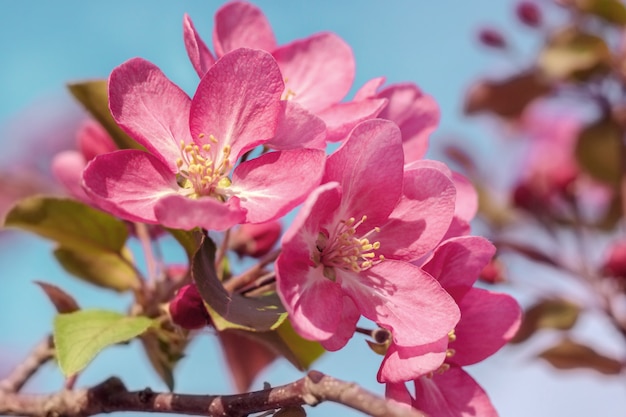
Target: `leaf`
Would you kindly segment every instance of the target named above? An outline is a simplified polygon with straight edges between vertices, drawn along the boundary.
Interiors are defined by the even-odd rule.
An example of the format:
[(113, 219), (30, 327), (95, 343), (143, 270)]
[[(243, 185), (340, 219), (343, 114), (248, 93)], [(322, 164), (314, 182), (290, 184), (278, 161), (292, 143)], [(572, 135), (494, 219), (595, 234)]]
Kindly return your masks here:
[(79, 251), (84, 250), (119, 252), (124, 245), (128, 236), (128, 230), (123, 222), (110, 215), (97, 210), (74, 200), (49, 197), (34, 196), (23, 200), (13, 207), (7, 216), (5, 226), (23, 229), (55, 241), (65, 248)]
[(618, 185), (621, 180), (621, 167), (622, 131), (620, 127), (616, 122), (609, 118), (605, 118), (587, 126), (581, 131), (579, 135), (575, 152), (576, 157), (579, 164), (584, 170), (596, 180), (612, 185)]
[(108, 346), (127, 341), (142, 334), (154, 321), (146, 317), (129, 317), (116, 312), (104, 310), (96, 310), (92, 309), (57, 315), (54, 320), (54, 342), (60, 368), (66, 377), (72, 376), (83, 369), (99, 352)]
[(200, 246), (202, 240), (202, 233), (199, 231), (189, 231), (173, 229), (166, 229), (178, 242), (182, 246), (186, 253), (190, 262)]
[(570, 3), (581, 11), (593, 15), (606, 21), (606, 22), (620, 26), (626, 25), (626, 8), (623, 3), (618, 0), (571, 0)]
[(217, 330), (238, 329), (253, 331), (267, 331), (277, 328), (286, 318), (287, 314), (276, 293), (256, 298), (245, 297), (237, 293), (229, 294), (224, 288), (217, 276), (215, 269), (215, 245), (209, 238), (205, 238), (202, 244), (194, 256), (192, 264), (192, 276), (203, 299), (208, 312)]
[(144, 349), (153, 368), (166, 385), (170, 391), (174, 390), (175, 384), (173, 371), (178, 361), (184, 357), (184, 352), (187, 346), (186, 333), (177, 331), (170, 329), (159, 328), (157, 332), (153, 327), (144, 332), (140, 337)]
[(542, 352), (539, 357), (544, 359), (557, 369), (565, 369), (588, 368), (592, 369), (607, 375), (616, 375), (621, 373), (623, 366), (621, 362), (598, 353), (588, 346), (579, 344), (568, 339), (563, 339), (560, 343)]
[(481, 80), (474, 84), (469, 90), (465, 97), (464, 110), (466, 114), (470, 115), (485, 112), (493, 113), (506, 118), (515, 118), (519, 117), (529, 103), (536, 99), (549, 93), (552, 88), (550, 84), (537, 73), (533, 71), (521, 73), (500, 81)]
[(130, 137), (117, 125), (110, 112), (108, 104), (108, 89), (106, 80), (92, 80), (76, 83), (68, 84), (68, 89), (72, 94), (83, 106), (107, 131), (119, 149), (145, 149)]
[(520, 343), (531, 337), (538, 329), (545, 328), (549, 328), (561, 330), (568, 330), (572, 328), (577, 321), (580, 309), (577, 304), (561, 299), (552, 299), (550, 300), (542, 300), (526, 310), (520, 327), (516, 335), (511, 341), (511, 343)]
[(611, 53), (603, 39), (592, 34), (582, 32), (575, 28), (567, 28), (558, 32), (549, 39), (539, 56), (538, 64), (543, 73), (550, 79), (557, 80), (566, 80), (583, 81), (600, 72), (608, 70), (611, 62)]
[(45, 282), (39, 281), (34, 282), (43, 290), (55, 307), (58, 313), (62, 314), (65, 313), (69, 313), (80, 310), (80, 308), (78, 304), (73, 297), (57, 286)]
[(97, 286), (112, 289), (121, 292), (139, 288), (140, 284), (140, 279), (137, 274), (131, 263), (123, 258), (120, 254), (86, 250), (80, 251), (60, 247), (54, 250), (54, 255), (66, 271)]

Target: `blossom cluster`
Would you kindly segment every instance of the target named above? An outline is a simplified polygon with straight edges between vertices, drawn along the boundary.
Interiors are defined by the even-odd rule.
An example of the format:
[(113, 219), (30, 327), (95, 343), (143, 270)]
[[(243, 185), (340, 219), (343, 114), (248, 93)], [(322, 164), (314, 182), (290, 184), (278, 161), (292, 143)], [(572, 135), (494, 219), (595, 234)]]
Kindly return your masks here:
[[(435, 101), (410, 82), (383, 87), (384, 78), (374, 79), (362, 86), (350, 101), (346, 99), (355, 78), (355, 62), (350, 46), (333, 33), (322, 33), (278, 46), (268, 20), (255, 5), (232, 1), (216, 12), (212, 52), (201, 38), (189, 16), (183, 17), (184, 42), (191, 62), (200, 79), (192, 98), (166, 77), (156, 65), (137, 57), (115, 68), (108, 79), (109, 107), (115, 122), (144, 149), (118, 149), (98, 124), (90, 124), (80, 132), (81, 152), (62, 153), (53, 165), (57, 176), (75, 198), (125, 220), (183, 230), (201, 229), (214, 232), (238, 231), (240, 240), (230, 248), (242, 255), (262, 256), (271, 248), (281, 232), (276, 222), (298, 207), (296, 217), (282, 236), (280, 253), (274, 264), (275, 288), (297, 334), (319, 343), (329, 352), (343, 348), (354, 335), (363, 317), (379, 327), (373, 349), (383, 356), (377, 379), (386, 385), (387, 396), (436, 416), (496, 415), (486, 394), (461, 367), (481, 361), (501, 348), (514, 334), (520, 319), (520, 308), (510, 296), (474, 287), (474, 283), (495, 252), (493, 245), (484, 238), (470, 235), (469, 223), (477, 211), (477, 195), (469, 182), (442, 163), (424, 159), (430, 134), (438, 124), (439, 112)], [(196, 329), (210, 322), (197, 291), (186, 287), (170, 304), (173, 319)], [(325, 149), (331, 141), (340, 145), (328, 156)]]

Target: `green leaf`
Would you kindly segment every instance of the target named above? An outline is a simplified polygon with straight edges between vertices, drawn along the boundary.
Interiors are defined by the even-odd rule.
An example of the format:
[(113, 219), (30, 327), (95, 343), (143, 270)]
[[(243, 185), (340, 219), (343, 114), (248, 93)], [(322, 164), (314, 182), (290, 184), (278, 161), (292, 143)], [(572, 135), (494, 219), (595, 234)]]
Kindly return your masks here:
[(620, 361), (600, 354), (588, 346), (579, 344), (568, 339), (564, 339), (556, 345), (542, 352), (539, 357), (547, 361), (553, 366), (558, 369), (565, 369), (588, 368), (592, 369), (606, 375), (617, 375), (621, 373), (623, 365)]
[(86, 250), (78, 251), (61, 247), (54, 250), (54, 255), (66, 271), (97, 286), (112, 289), (121, 292), (139, 288), (140, 284), (140, 278), (130, 262), (117, 253), (111, 253), (100, 251), (92, 251)]
[(621, 26), (626, 26), (626, 6), (618, 0), (575, 0), (574, 3), (579, 10), (589, 14), (593, 15), (602, 19), (609, 23)]
[(175, 383), (174, 378), (174, 369), (179, 360), (183, 357), (187, 344), (186, 332), (182, 332), (178, 330), (159, 328), (158, 332), (153, 326), (140, 336), (143, 347), (153, 368), (166, 385), (170, 391), (174, 390)]
[(520, 328), (511, 343), (520, 343), (528, 339), (538, 330), (542, 328), (548, 328), (562, 330), (569, 330), (574, 326), (578, 319), (580, 308), (579, 306), (569, 301), (561, 299), (551, 299), (549, 300), (543, 300), (537, 303), (526, 310)]
[(205, 238), (193, 259), (192, 266), (192, 275), (214, 325), (217, 330), (238, 329), (253, 331), (267, 331), (277, 328), (286, 318), (287, 314), (276, 293), (255, 298), (243, 296), (237, 293), (229, 294), (224, 288), (217, 276), (215, 269), (215, 254), (216, 248), (214, 244), (209, 238)]
[(575, 28), (567, 28), (553, 35), (544, 47), (539, 57), (538, 65), (546, 76), (551, 79), (558, 80), (584, 81), (591, 76), (609, 69), (611, 62), (611, 53), (603, 39), (595, 35), (579, 31)]
[(83, 310), (75, 312), (57, 315), (54, 320), (54, 342), (60, 368), (65, 376), (71, 376), (82, 370), (99, 352), (108, 346), (127, 341), (138, 336), (147, 330), (154, 321), (146, 317), (129, 317), (116, 312), (104, 310)]
[(289, 320), (285, 320), (278, 328), (276, 332), (295, 357), (299, 366), (304, 369), (308, 369), (314, 361), (327, 351), (317, 342), (307, 340), (298, 335), (293, 328)]
[(5, 226), (18, 228), (32, 232), (56, 242), (65, 248), (79, 251), (86, 250), (113, 252), (120, 252), (128, 236), (128, 231), (124, 223), (114, 217), (74, 200), (49, 197), (34, 196), (23, 200), (13, 207), (6, 217)]
[(83, 106), (107, 131), (113, 140), (120, 149), (139, 149), (146, 150), (140, 145), (126, 134), (117, 124), (111, 115), (108, 104), (108, 89), (106, 80), (93, 80), (89, 81), (68, 84), (68, 89), (72, 94)]
[(578, 139), (575, 154), (578, 162), (581, 167), (596, 180), (615, 186), (619, 184), (621, 180), (621, 166), (622, 132), (620, 127), (614, 120), (606, 118), (585, 127), (580, 133)]

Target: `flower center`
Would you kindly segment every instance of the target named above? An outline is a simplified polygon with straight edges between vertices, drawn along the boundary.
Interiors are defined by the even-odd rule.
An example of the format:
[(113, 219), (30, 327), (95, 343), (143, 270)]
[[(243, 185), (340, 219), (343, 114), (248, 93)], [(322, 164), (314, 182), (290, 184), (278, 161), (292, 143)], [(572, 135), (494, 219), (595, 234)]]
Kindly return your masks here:
[[(228, 174), (232, 168), (229, 158), (231, 149), (229, 145), (225, 145), (221, 150), (222, 156), (219, 163), (212, 159), (211, 152), (211, 143), (200, 146), (196, 144), (185, 144), (182, 140), (180, 144), (181, 157), (177, 159), (176, 164), (179, 170), (177, 174), (177, 181), (181, 188), (185, 190), (183, 194), (191, 198), (197, 198), (201, 196), (213, 196), (224, 201), (227, 196), (226, 190), (231, 184)], [(213, 143), (217, 143), (217, 139), (213, 135), (209, 135), (209, 140)], [(200, 138), (206, 136), (201, 133)]]
[(288, 82), (288, 78), (284, 78), (285, 88), (283, 95), (282, 100), (290, 100), (296, 96), (296, 92), (295, 92), (290, 88), (286, 86), (286, 85)]
[(384, 260), (384, 255), (375, 255), (375, 251), (380, 248), (380, 242), (370, 242), (369, 238), (371, 234), (380, 232), (380, 228), (376, 227), (359, 236), (356, 231), (366, 220), (368, 216), (363, 216), (358, 223), (354, 217), (347, 220), (338, 222), (334, 230), (329, 234), (325, 229), (319, 233), (316, 243), (316, 247), (319, 252), (314, 254), (313, 260), (316, 265), (322, 264), (324, 267), (324, 276), (333, 281), (337, 280), (334, 268), (336, 268), (357, 273), (368, 269)]

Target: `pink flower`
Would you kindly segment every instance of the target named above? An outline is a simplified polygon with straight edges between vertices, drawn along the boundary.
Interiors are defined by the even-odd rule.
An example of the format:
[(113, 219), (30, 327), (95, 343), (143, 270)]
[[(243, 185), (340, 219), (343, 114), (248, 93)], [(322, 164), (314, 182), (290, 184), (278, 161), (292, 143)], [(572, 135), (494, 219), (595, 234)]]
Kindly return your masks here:
[(377, 119), (359, 124), (340, 148), (328, 158), (322, 186), (312, 193), (283, 237), (281, 254), (276, 262), (277, 288), (296, 330), (305, 338), (321, 341), (328, 350), (340, 349), (353, 334), (359, 316), (363, 315), (391, 332), (395, 343), (404, 346), (414, 346), (437, 341), (453, 329), (458, 319), (458, 310), (450, 297), (432, 277), (420, 268), (407, 262), (427, 254), (440, 241), (448, 227), (454, 212), (454, 186), (445, 174), (434, 167), (421, 167), (404, 174), (403, 169), (403, 154), (399, 129), (393, 123)]
[[(480, 272), (492, 257), (495, 249), (489, 242), (479, 237), (465, 236), (448, 240), (438, 247), (423, 269), (435, 277), (457, 302), (461, 312), (461, 318), (453, 332), (435, 344), (407, 351), (391, 345), (379, 372), (379, 381), (388, 382), (387, 395), (394, 399), (408, 403), (433, 416), (453, 416), (496, 415), (485, 393), (461, 368), (481, 361), (495, 353), (514, 336), (521, 322), (521, 310), (516, 301), (510, 296), (472, 287)], [(403, 381), (414, 380), (415, 398), (411, 398)], [(426, 373), (428, 367), (436, 363), (439, 358), (439, 366)], [(410, 377), (411, 372), (419, 372), (421, 376)], [(447, 345), (442, 356), (441, 345)]]
[[(271, 53), (279, 65), (285, 84), (282, 94), (283, 99), (289, 101), (288, 107), (294, 107), (300, 112), (305, 109), (323, 120), (326, 125), (328, 135), (326, 140), (335, 141), (343, 139), (358, 122), (375, 117), (385, 104), (385, 99), (372, 99), (344, 103), (340, 103), (350, 90), (355, 76), (355, 62), (351, 48), (337, 35), (330, 33), (322, 33), (278, 47), (272, 28), (260, 9), (249, 3), (237, 1), (226, 4), (216, 13), (213, 40), (215, 51), (218, 58), (237, 48), (244, 47), (261, 49)], [(191, 19), (186, 15), (184, 19), (184, 38), (189, 57), (198, 75), (202, 77), (216, 60), (196, 31)]]
[(232, 232), (229, 242), (229, 248), (235, 252), (240, 256), (249, 256), (258, 258), (270, 252), (280, 238), (282, 230), (282, 226), (279, 220), (258, 224), (248, 224), (242, 225)]
[(355, 101), (370, 98), (383, 98), (387, 100), (387, 104), (377, 117), (395, 122), (401, 129), (406, 164), (423, 158), (428, 148), (430, 134), (435, 130), (438, 125), (440, 117), (439, 107), (432, 97), (424, 93), (413, 83), (405, 83), (393, 84), (379, 91), (385, 79), (381, 77), (367, 83), (355, 94)]
[(113, 70), (109, 80), (110, 109), (115, 120), (124, 130), (149, 151), (125, 150), (99, 156), (89, 163), (83, 174), (85, 188), (88, 194), (111, 213), (124, 219), (180, 229), (199, 227), (215, 230), (224, 230), (238, 223), (259, 223), (277, 218), (295, 207), (319, 183), (325, 158), (324, 151), (308, 149), (267, 153), (236, 165), (241, 156), (272, 138), (281, 111), (280, 96), (284, 87), (279, 70), (273, 58), (265, 52), (246, 49), (238, 49), (224, 56), (208, 70), (191, 99), (153, 64), (139, 58), (132, 59)]

